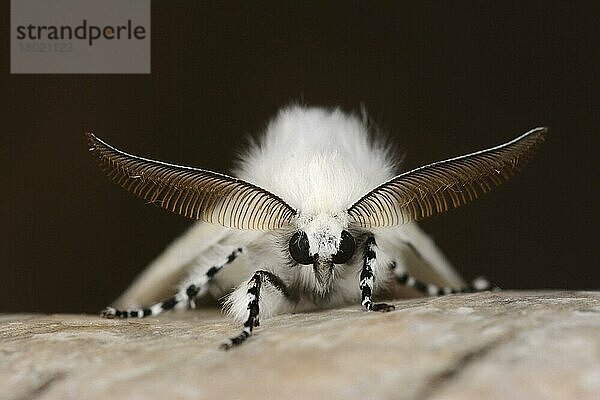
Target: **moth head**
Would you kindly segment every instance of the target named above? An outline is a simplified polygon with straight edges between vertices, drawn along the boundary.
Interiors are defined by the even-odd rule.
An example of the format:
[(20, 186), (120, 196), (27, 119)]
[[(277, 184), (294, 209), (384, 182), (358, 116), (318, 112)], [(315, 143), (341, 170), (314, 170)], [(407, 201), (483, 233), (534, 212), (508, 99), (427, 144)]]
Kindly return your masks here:
[(354, 238), (350, 232), (346, 230), (348, 223), (347, 212), (337, 214), (321, 214), (313, 216), (301, 215), (297, 220), (297, 230), (291, 237), (289, 243), (289, 252), (293, 260), (302, 265), (312, 265), (317, 283), (323, 288), (327, 288), (331, 285), (334, 275), (334, 265), (343, 264), (350, 260), (355, 252), (356, 246)]

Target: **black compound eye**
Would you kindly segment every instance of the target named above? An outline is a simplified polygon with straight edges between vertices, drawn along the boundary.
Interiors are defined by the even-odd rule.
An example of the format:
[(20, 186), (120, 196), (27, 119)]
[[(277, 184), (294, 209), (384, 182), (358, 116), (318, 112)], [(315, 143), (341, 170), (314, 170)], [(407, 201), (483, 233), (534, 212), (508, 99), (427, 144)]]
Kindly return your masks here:
[(348, 261), (353, 255), (356, 247), (354, 238), (349, 232), (344, 230), (341, 235), (341, 240), (339, 250), (332, 258), (333, 264), (342, 264)]
[(292, 258), (297, 262), (304, 265), (313, 264), (313, 259), (309, 253), (309, 244), (308, 239), (306, 233), (302, 232), (297, 232), (291, 237), (289, 244), (289, 251)]

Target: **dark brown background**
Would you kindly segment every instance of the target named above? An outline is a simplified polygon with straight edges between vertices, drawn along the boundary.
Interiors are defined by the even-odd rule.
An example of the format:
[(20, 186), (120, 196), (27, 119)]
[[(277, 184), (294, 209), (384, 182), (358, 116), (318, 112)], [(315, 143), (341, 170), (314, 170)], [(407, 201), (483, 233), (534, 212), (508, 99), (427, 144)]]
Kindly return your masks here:
[[(551, 136), (532, 163), (514, 180), (478, 202), (422, 224), (468, 279), (482, 274), (504, 288), (599, 288), (597, 237), (593, 229), (598, 226), (597, 166), (598, 104), (599, 9), (546, 1), (496, 4), (480, 2), (437, 2), (414, 5), (376, 2), (314, 3), (235, 3), (185, 2), (152, 2), (152, 75), (10, 75), (8, 57), (2, 63), (3, 130), (0, 149), (2, 230), (1, 239), (0, 311), (96, 311), (113, 299), (162, 248), (188, 226), (188, 221), (137, 200), (102, 176), (87, 151), (82, 133), (89, 128), (124, 150), (158, 159), (226, 171), (245, 135), (257, 133), (281, 106), (297, 99), (311, 105), (339, 106), (356, 111), (363, 102), (374, 119), (407, 151), (406, 168), (501, 143), (540, 124), (551, 126)], [(8, 5), (4, 6), (2, 55), (8, 55)]]

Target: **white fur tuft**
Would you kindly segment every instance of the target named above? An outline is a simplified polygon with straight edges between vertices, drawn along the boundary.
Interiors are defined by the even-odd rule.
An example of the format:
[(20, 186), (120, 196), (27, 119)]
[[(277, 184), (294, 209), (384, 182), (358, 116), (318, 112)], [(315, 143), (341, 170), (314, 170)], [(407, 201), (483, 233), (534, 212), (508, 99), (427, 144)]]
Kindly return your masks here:
[(277, 195), (301, 213), (309, 215), (326, 214), (331, 215), (347, 209), (362, 196), (375, 187), (394, 176), (395, 170), (393, 156), (383, 143), (376, 141), (369, 133), (366, 125), (358, 116), (347, 114), (338, 109), (330, 110), (292, 106), (281, 110), (275, 118), (269, 123), (265, 133), (250, 149), (243, 157), (235, 171), (236, 175)]

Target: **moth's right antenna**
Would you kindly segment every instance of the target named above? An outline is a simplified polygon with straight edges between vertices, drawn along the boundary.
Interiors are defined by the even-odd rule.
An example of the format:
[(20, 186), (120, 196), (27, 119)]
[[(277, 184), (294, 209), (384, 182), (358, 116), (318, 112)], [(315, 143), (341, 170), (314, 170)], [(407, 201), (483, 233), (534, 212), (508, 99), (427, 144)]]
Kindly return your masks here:
[(477, 198), (508, 179), (524, 165), (543, 141), (547, 133), (547, 128), (541, 127), (532, 130), (507, 143), (488, 149), (424, 166), (399, 175), (369, 192), (348, 209), (349, 216), (354, 223), (365, 228), (393, 226), (428, 217), (465, 204)]

